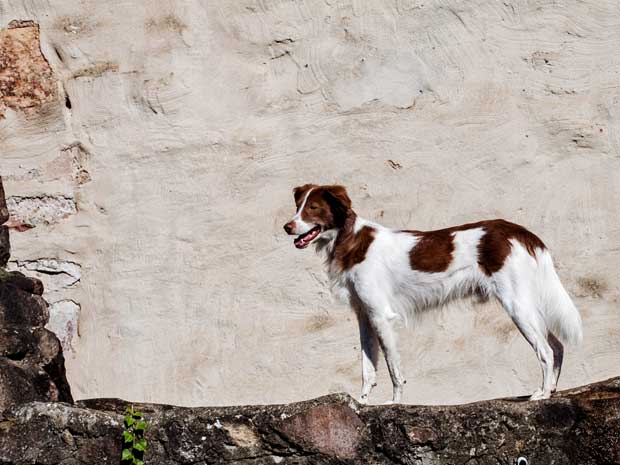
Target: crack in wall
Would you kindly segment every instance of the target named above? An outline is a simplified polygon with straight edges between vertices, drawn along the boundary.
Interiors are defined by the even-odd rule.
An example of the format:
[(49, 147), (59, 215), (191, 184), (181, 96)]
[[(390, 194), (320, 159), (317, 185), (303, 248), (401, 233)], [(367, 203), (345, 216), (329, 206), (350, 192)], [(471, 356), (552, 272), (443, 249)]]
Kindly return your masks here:
[(75, 287), (81, 281), (81, 265), (72, 261), (49, 258), (41, 258), (33, 260), (15, 260), (11, 261), (11, 268), (17, 271), (26, 272), (31, 275), (34, 273), (35, 277), (39, 279), (43, 282), (45, 289), (48, 293)]

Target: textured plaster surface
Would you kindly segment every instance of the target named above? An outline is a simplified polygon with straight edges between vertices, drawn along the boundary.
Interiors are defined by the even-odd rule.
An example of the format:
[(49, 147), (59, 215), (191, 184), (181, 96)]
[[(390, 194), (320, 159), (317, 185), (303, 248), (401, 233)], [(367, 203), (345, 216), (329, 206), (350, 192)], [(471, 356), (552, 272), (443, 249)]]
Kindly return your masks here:
[[(585, 325), (584, 346), (567, 351), (561, 388), (616, 375), (620, 350), (620, 209), (620, 14), (615, 1), (431, 1), (401, 0), (343, 1), (281, 0), (103, 2), (91, 0), (43, 2), (5, 1), (0, 7), (0, 28), (15, 19), (36, 21), (40, 27), (40, 49), (54, 75), (42, 75), (57, 91), (33, 107), (6, 106), (0, 125), (0, 167), (12, 208), (12, 260), (33, 263), (49, 260), (80, 265), (80, 282), (55, 290), (50, 302), (74, 302), (68, 318), (80, 325), (66, 354), (68, 373), (75, 397), (113, 397), (190, 405), (288, 402), (342, 390), (356, 394), (361, 380), (357, 325), (351, 312), (331, 298), (320, 258), (311, 251), (297, 251), (280, 227), (293, 212), (292, 187), (307, 182), (345, 184), (360, 215), (398, 228), (438, 228), (480, 219), (502, 217), (525, 225), (540, 235), (554, 253), (560, 276), (582, 312)], [(540, 377), (534, 354), (496, 304), (456, 304), (402, 333), (404, 369), (408, 379), (403, 400), (415, 403), (453, 403), (532, 392)], [(374, 400), (383, 402), (391, 393), (384, 366)], [(47, 214), (40, 222), (26, 216), (29, 210)]]

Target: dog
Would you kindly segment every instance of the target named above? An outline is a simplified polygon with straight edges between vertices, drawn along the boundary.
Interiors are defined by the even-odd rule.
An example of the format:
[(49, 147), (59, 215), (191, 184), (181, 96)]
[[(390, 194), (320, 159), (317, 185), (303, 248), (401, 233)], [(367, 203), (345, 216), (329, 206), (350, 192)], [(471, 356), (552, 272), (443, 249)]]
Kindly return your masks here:
[(561, 370), (564, 349), (561, 341), (579, 344), (582, 339), (581, 316), (560, 281), (547, 248), (536, 235), (519, 225), (500, 219), (482, 221), (444, 229), (429, 231), (391, 229), (357, 216), (344, 186), (306, 184), (293, 189), (296, 211), (294, 217), (283, 226), (287, 234), (296, 236), (294, 246), (302, 250), (313, 244), (326, 255), (327, 270), (334, 293), (354, 309), (359, 323), (362, 357), (362, 387), (359, 402), (366, 403), (375, 384), (379, 347), (383, 351), (393, 386), (392, 403), (400, 403), (405, 382), (401, 369), (397, 341), (396, 323), (453, 300), (475, 294), (486, 298), (493, 297), (497, 299), (535, 352), (542, 369), (542, 386), (531, 395), (530, 400), (547, 399), (556, 389)]

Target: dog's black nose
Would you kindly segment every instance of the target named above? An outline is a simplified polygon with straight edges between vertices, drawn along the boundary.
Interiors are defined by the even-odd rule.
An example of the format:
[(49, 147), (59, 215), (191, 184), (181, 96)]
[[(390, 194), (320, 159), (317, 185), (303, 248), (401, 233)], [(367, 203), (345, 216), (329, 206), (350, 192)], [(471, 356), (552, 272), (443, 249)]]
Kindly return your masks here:
[(286, 223), (284, 226), (284, 230), (285, 230), (287, 234), (292, 234), (292, 231), (293, 229), (290, 223)]

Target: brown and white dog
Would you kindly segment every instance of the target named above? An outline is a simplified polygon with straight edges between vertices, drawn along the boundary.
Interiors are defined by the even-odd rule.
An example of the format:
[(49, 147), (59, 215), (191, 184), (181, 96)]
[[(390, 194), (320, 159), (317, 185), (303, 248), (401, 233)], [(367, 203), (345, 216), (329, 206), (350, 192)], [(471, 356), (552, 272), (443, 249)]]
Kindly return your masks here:
[(301, 250), (312, 244), (326, 253), (328, 273), (335, 293), (352, 306), (358, 316), (362, 353), (362, 370), (363, 380), (360, 401), (366, 402), (375, 382), (379, 346), (383, 350), (393, 386), (393, 402), (400, 402), (405, 381), (401, 372), (395, 324), (429, 308), (440, 306), (449, 301), (476, 293), (497, 298), (535, 352), (542, 368), (542, 386), (531, 395), (532, 400), (548, 398), (556, 389), (563, 358), (563, 346), (559, 339), (579, 344), (582, 335), (580, 315), (556, 274), (550, 254), (541, 240), (523, 227), (501, 219), (484, 221), (433, 231), (395, 230), (358, 217), (351, 207), (351, 201), (344, 187), (335, 185), (325, 186), (307, 184), (293, 189), (297, 210), (295, 216), (283, 226), (288, 235), (296, 235), (294, 245)]

